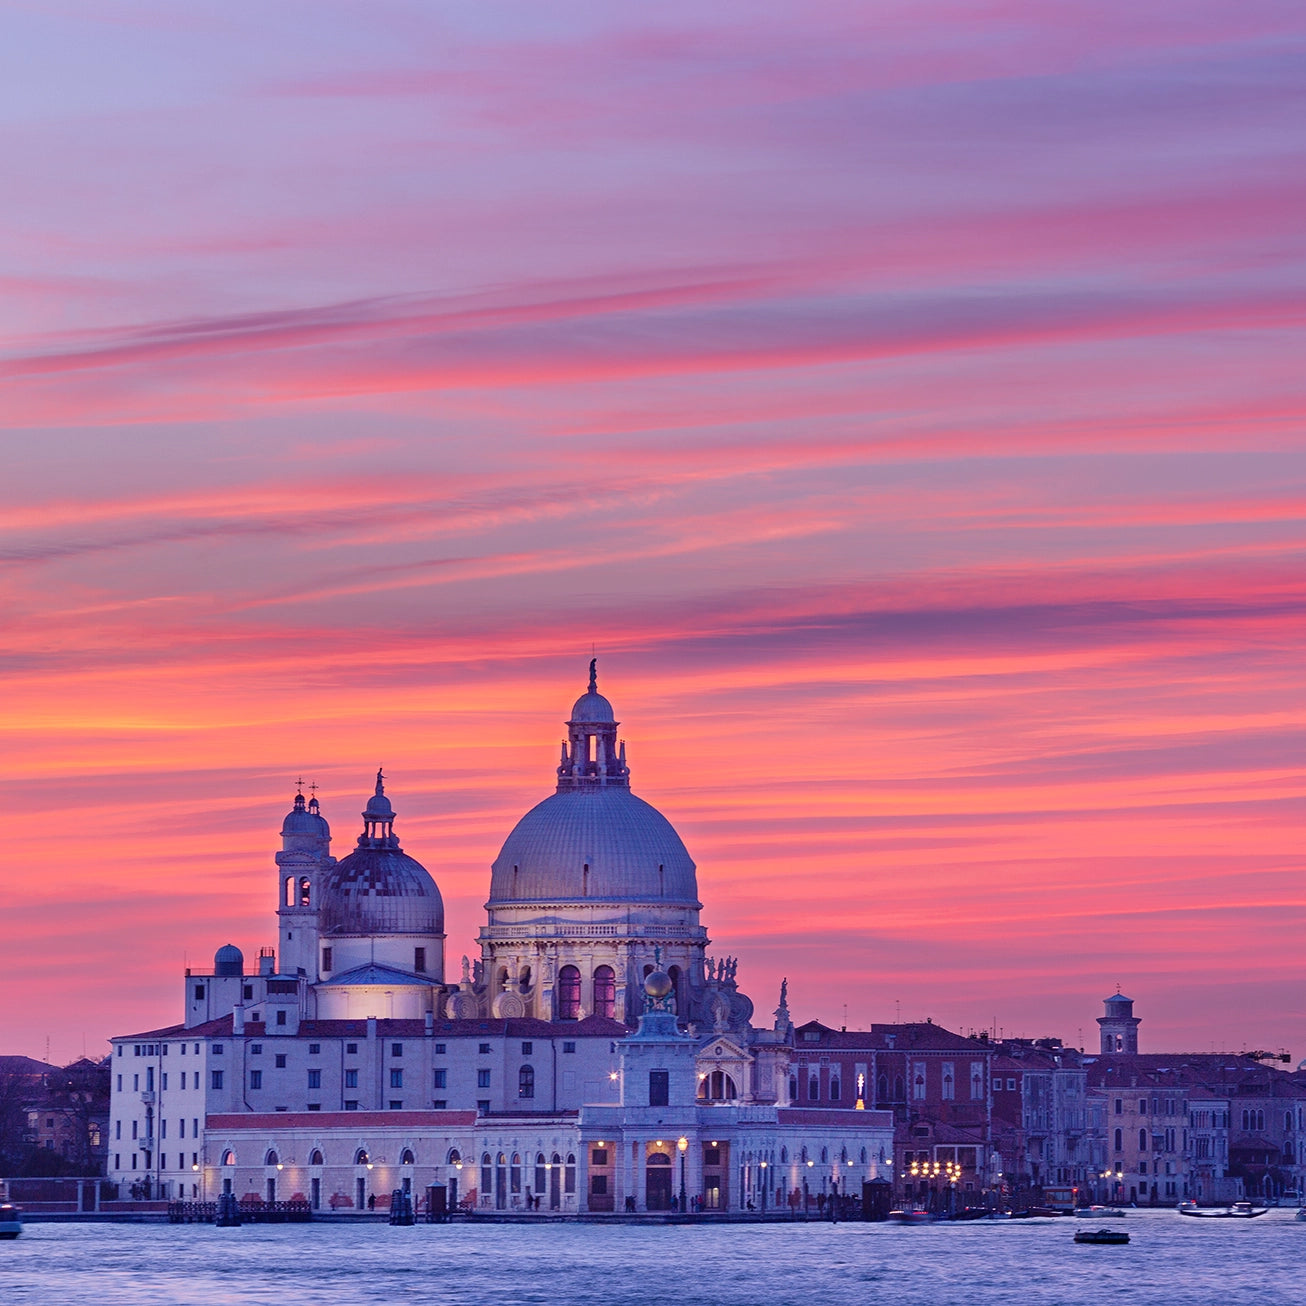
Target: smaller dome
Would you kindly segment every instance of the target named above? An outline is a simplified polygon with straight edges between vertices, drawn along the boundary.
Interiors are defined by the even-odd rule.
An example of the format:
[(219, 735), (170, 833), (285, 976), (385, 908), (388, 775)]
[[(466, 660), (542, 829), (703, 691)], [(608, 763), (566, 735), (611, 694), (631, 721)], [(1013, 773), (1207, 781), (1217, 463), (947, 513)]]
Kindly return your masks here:
[(233, 944), (227, 944), (222, 946), (216, 951), (214, 959), (214, 974), (218, 977), (238, 977), (244, 974), (243, 952)]
[(571, 712), (570, 721), (582, 723), (615, 723), (614, 709), (604, 695), (595, 692), (587, 692), (576, 701)]
[(666, 998), (674, 989), (674, 982), (668, 973), (660, 970), (655, 970), (646, 977), (644, 983), (645, 993), (650, 997), (658, 999)]
[(298, 835), (329, 838), (330, 834), (329, 825), (320, 814), (320, 809), (315, 797), (306, 805), (302, 792), (296, 794), (292, 809), (285, 817), (281, 831), (283, 837)]

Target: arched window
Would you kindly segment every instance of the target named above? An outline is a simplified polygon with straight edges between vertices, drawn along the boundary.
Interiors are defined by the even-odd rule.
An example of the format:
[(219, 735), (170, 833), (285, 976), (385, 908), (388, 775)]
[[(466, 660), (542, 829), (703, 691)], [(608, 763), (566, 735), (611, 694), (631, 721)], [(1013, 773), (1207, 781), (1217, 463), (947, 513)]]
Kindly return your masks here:
[(481, 1160), (481, 1181), (480, 1196), (483, 1203), (488, 1203), (492, 1197), (494, 1185), (494, 1169), (491, 1154), (484, 1151)]
[(322, 1151), (318, 1149), (313, 1149), (309, 1155), (309, 1166), (320, 1166), (324, 1164), (324, 1157)]
[(831, 1101), (840, 1101), (840, 1096), (841, 1088), (839, 1075), (836, 1073), (831, 1075), (829, 1083), (829, 1097)]
[(806, 1145), (803, 1145), (801, 1149), (799, 1160), (800, 1162), (805, 1164), (808, 1158)]
[(276, 1166), (279, 1162), (279, 1156), (275, 1149), (270, 1149), (266, 1152), (264, 1162), (265, 1166)]
[(412, 1148), (404, 1148), (401, 1154), (400, 1161), (400, 1165), (415, 1165), (415, 1156)]
[(828, 1149), (824, 1147), (821, 1150), (820, 1160), (822, 1164), (828, 1163)]
[(461, 1161), (461, 1153), (456, 1149), (450, 1149), (447, 1156), (446, 1164), (451, 1165), (455, 1165)]
[(292, 908), (295, 904), (295, 878), (292, 876), (286, 878), (284, 884), (284, 905)]
[(529, 992), (531, 985), (531, 968), (528, 966), (522, 966), (519, 973), (518, 984), (520, 992), (524, 994)]
[(863, 1165), (867, 1163), (868, 1158), (866, 1149), (864, 1146), (860, 1152), (860, 1161)]
[(533, 1099), (535, 1092), (535, 1073), (531, 1065), (522, 1065), (519, 1070), (519, 1099)]
[(792, 1103), (798, 1101), (798, 1081), (796, 1075), (791, 1075), (789, 1081), (789, 1098)]
[(808, 1098), (812, 1101), (817, 1101), (820, 1097), (820, 1093), (819, 1072), (810, 1075), (808, 1085)]
[(723, 1071), (717, 1070), (703, 1075), (699, 1082), (698, 1097), (700, 1101), (723, 1102), (736, 1100), (738, 1095), (736, 1083), (731, 1076)]
[(678, 966), (673, 965), (668, 968), (667, 972), (672, 981), (673, 987), (670, 997), (674, 1010), (678, 1013), (681, 1007), (680, 999), (681, 979), (681, 971)]
[(1147, 1151), (1147, 1132), (1145, 1128), (1140, 1128), (1139, 1133), (1139, 1147), (1140, 1151)]
[(902, 1076), (895, 1076), (894, 1083), (894, 1093), (893, 1100), (898, 1102), (905, 1101), (904, 1088), (904, 1082)]
[(355, 1154), (354, 1161), (354, 1165), (364, 1165), (368, 1164), (370, 1159), (368, 1151), (364, 1148), (358, 1148)]
[(877, 1080), (877, 1102), (886, 1102), (888, 1099), (888, 1080), (886, 1075), (880, 1074)]
[(781, 1147), (780, 1160), (782, 1164), (788, 1164), (788, 1156), (787, 1147)]
[(576, 1155), (568, 1153), (566, 1160), (564, 1183), (564, 1193), (574, 1194), (576, 1190)]
[(1114, 1150), (1118, 1153), (1123, 1150), (1123, 1129), (1117, 1128), (1114, 1133)]
[(301, 877), (299, 884), (299, 905), (302, 907), (309, 907), (311, 896), (311, 880), (307, 877)]
[(1285, 1113), (1284, 1122), (1284, 1128), (1285, 1132), (1291, 1132), (1293, 1125), (1293, 1118), (1291, 1110), (1290, 1110)]
[(236, 1158), (233, 1150), (228, 1149), (223, 1152), (221, 1162), (222, 1166), (234, 1166), (236, 1163)]
[(616, 988), (614, 969), (606, 965), (600, 965), (594, 972), (593, 978), (594, 990), (594, 1004), (595, 1014), (607, 1018), (613, 1018), (615, 1014)]
[(537, 1153), (534, 1168), (534, 1192), (538, 1195), (545, 1194), (547, 1182), (544, 1153)]
[(579, 1018), (581, 1002), (581, 977), (578, 968), (573, 965), (566, 965), (559, 970), (557, 1007), (559, 1020), (575, 1020)]
[(520, 1153), (514, 1152), (511, 1157), (510, 1176), (510, 1192), (519, 1195), (522, 1191), (522, 1168)]

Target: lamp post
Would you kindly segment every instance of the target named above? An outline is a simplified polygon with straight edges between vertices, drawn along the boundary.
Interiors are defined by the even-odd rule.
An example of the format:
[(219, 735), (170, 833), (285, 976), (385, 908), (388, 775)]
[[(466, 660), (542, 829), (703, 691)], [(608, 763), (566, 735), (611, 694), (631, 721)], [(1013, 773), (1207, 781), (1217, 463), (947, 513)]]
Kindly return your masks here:
[[(808, 1217), (810, 1205), (810, 1192), (808, 1178), (804, 1172), (803, 1181), (803, 1200), (804, 1220)], [(810, 1170), (814, 1165), (814, 1161), (809, 1158), (806, 1162), (806, 1167)]]
[(767, 1191), (769, 1186), (766, 1172), (768, 1168), (768, 1163), (765, 1159), (760, 1162), (761, 1178), (761, 1210), (764, 1215), (767, 1208)]
[(681, 1214), (686, 1213), (687, 1207), (686, 1174), (686, 1156), (689, 1144), (687, 1137), (681, 1136), (676, 1144), (680, 1154), (680, 1183), (679, 1200)]

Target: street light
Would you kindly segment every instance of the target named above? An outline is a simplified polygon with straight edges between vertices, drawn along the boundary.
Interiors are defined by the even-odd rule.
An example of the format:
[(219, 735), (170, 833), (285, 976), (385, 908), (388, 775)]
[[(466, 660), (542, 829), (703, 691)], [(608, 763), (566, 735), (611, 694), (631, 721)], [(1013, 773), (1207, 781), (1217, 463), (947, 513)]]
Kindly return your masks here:
[(689, 1145), (687, 1137), (681, 1136), (676, 1144), (680, 1154), (680, 1190), (679, 1197), (681, 1213), (685, 1213), (687, 1209), (686, 1174), (686, 1156)]
[(762, 1172), (761, 1209), (764, 1214), (767, 1206), (767, 1191), (769, 1186), (766, 1171), (768, 1167), (768, 1163), (765, 1159), (760, 1162), (760, 1168)]

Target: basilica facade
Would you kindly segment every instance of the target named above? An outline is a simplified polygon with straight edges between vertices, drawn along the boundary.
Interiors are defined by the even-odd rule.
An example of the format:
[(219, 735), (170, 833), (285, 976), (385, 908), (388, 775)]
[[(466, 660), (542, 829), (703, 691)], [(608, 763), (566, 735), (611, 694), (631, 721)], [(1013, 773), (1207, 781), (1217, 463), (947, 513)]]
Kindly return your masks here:
[(378, 772), (353, 849), (337, 860), (318, 798), (296, 793), (275, 858), (278, 947), (263, 947), (252, 965), (233, 944), (218, 949), (211, 972), (186, 972), (181, 1024), (114, 1039), (110, 1176), (137, 1194), (205, 1200), (225, 1191), (268, 1199), (301, 1196), (318, 1210), (361, 1211), (393, 1192), (443, 1186), (451, 1202), (480, 1211), (664, 1211), (683, 1199), (704, 1210), (766, 1209), (799, 1190), (850, 1191), (892, 1169), (892, 1119), (859, 1099), (825, 1111), (791, 1101), (794, 1034), (783, 992), (770, 1026), (755, 1027), (753, 1002), (738, 988), (736, 960), (708, 957), (695, 864), (669, 820), (632, 792), (624, 742), (591, 662), (588, 686), (570, 711), (552, 793), (518, 820), (493, 863), (478, 957), (447, 967), (443, 902), (434, 877), (401, 844), (384, 775)]

